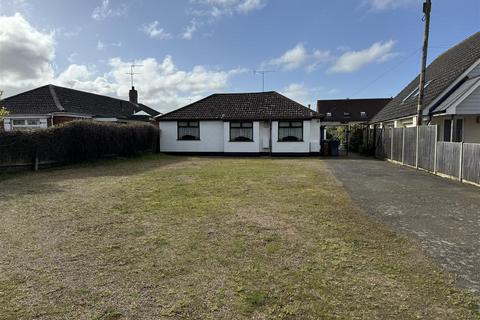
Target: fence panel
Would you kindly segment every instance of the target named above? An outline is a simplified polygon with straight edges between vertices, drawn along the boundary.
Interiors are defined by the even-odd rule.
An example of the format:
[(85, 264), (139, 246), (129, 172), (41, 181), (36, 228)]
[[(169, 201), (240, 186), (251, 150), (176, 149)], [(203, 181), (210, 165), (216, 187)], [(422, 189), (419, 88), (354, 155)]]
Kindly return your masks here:
[(375, 156), (379, 159), (385, 159), (387, 156), (385, 148), (385, 140), (384, 142), (385, 136), (385, 131), (384, 129), (380, 129), (376, 131), (375, 142), (376, 140), (375, 151)]
[(464, 180), (478, 184), (480, 184), (480, 144), (465, 143), (463, 147), (463, 162), (462, 175)]
[(404, 135), (405, 139), (404, 144), (404, 164), (406, 164), (412, 166), (416, 166), (416, 153), (417, 133), (417, 129), (416, 127), (413, 127), (409, 128), (405, 128), (404, 131)]
[(437, 137), (437, 126), (419, 126), (418, 129), (418, 166), (423, 169), (433, 172), (435, 169), (435, 152)]
[(403, 158), (403, 128), (395, 128), (392, 133), (393, 137), (392, 142), (392, 152), (391, 159), (395, 161), (402, 162)]
[(392, 130), (394, 129), (385, 129), (383, 133), (383, 137), (382, 142), (384, 146), (385, 152), (385, 156), (387, 159), (391, 159), (392, 154), (391, 150), (392, 140)]
[(462, 147), (462, 143), (446, 142), (437, 142), (437, 172), (450, 176), (459, 178), (460, 173), (460, 155)]

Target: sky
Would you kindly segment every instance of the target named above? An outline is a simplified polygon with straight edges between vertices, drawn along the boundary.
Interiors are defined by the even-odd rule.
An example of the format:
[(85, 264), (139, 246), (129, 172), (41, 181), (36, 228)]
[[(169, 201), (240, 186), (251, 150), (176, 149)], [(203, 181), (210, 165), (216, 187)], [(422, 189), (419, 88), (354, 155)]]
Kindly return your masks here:
[[(419, 73), (423, 32), (422, 0), (81, 0), (0, 0), (0, 87), (5, 97), (49, 83), (126, 99), (130, 88), (130, 64), (136, 64), (134, 80), (141, 102), (163, 112), (173, 110), (213, 93), (230, 92), (262, 92), (262, 77), (255, 70), (273, 71), (265, 75), (265, 91), (274, 90), (313, 108), (318, 99), (393, 97)], [(460, 41), (480, 30), (480, 0), (433, 0), (429, 61)]]

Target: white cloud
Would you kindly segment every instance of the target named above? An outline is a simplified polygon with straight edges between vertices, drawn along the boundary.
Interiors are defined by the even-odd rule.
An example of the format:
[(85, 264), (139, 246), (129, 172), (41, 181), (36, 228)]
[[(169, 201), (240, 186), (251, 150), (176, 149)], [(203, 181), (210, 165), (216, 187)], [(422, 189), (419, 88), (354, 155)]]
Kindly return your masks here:
[[(40, 32), (32, 26), (19, 14), (9, 17), (0, 17), (0, 64), (2, 68), (0, 75), (0, 89), (5, 91), (5, 96), (10, 96), (20, 92), (50, 83), (111, 96), (127, 99), (130, 86), (130, 77), (126, 74), (130, 69), (130, 64), (134, 63), (142, 66), (140, 74), (135, 76), (135, 82), (139, 92), (141, 102), (163, 111), (168, 111), (198, 99), (208, 94), (226, 89), (231, 78), (248, 70), (238, 68), (229, 70), (212, 69), (206, 66), (196, 66), (189, 70), (181, 70), (175, 65), (171, 56), (166, 56), (161, 62), (153, 58), (142, 59), (134, 61), (125, 61), (118, 57), (109, 59), (106, 73), (99, 74), (95, 66), (89, 66), (73, 63), (61, 72), (55, 72), (54, 66), (55, 50), (55, 44), (54, 33)], [(69, 59), (74, 62), (76, 55), (72, 54)], [(119, 43), (109, 45), (121, 45)]]
[(253, 11), (260, 10), (266, 6), (267, 0), (190, 0), (191, 6), (187, 11), (194, 17), (184, 29), (182, 36), (183, 39), (190, 40), (200, 27), (207, 24), (211, 24), (223, 17), (232, 16), (239, 14), (247, 14)]
[(146, 24), (142, 26), (141, 31), (142, 31), (151, 38), (155, 38), (163, 40), (170, 39), (172, 38), (171, 34), (167, 32), (162, 28), (159, 28), (159, 22), (157, 21), (153, 21), (152, 23)]
[(302, 104), (306, 106), (308, 105), (311, 98), (311, 94), (310, 90), (306, 88), (304, 84), (294, 83), (292, 83), (286, 87), (282, 90), (279, 92), (289, 98)]
[(266, 0), (192, 0), (191, 2), (198, 5), (199, 7), (192, 11), (199, 16), (210, 16), (216, 18), (227, 15), (232, 15), (236, 13), (249, 13), (249, 12), (261, 9), (266, 5)]
[(197, 30), (197, 21), (194, 19), (192, 19), (189, 25), (185, 27), (184, 31), (182, 35), (182, 38), (187, 40), (191, 40), (192, 39), (194, 34)]
[(381, 11), (403, 7), (405, 7), (416, 3), (420, 3), (423, 1), (421, 0), (366, 0), (363, 4), (369, 6), (371, 10), (376, 11)]
[(0, 85), (6, 94), (16, 88), (23, 87), (30, 87), (38, 85), (53, 77), (54, 73), (52, 62), (55, 56), (55, 44), (54, 33), (42, 32), (32, 27), (28, 21), (20, 14), (16, 14), (12, 16), (0, 16), (0, 64), (1, 68), (0, 77)]
[(97, 44), (97, 50), (99, 51), (103, 51), (105, 49), (105, 45), (102, 41), (98, 41)]
[(281, 56), (277, 58), (272, 59), (263, 65), (275, 66), (280, 68), (285, 71), (289, 71), (297, 69), (303, 67), (305, 67), (307, 71), (311, 72), (315, 70), (322, 64), (328, 62), (331, 58), (329, 51), (324, 51), (316, 50), (311, 53), (308, 52), (305, 47), (301, 42), (293, 48), (287, 51)]
[(306, 106), (310, 105), (314, 110), (316, 103), (317, 99), (322, 98), (330, 98), (338, 95), (340, 91), (334, 88), (330, 88), (322, 86), (314, 87), (308, 87), (301, 83), (291, 83), (280, 91), (280, 93)]
[(378, 42), (374, 43), (371, 47), (360, 51), (348, 51), (343, 54), (338, 58), (334, 64), (329, 70), (330, 73), (349, 73), (357, 71), (363, 67), (368, 64), (375, 63), (380, 63), (388, 61), (397, 54), (392, 51), (396, 43), (396, 41), (391, 40), (384, 43)]
[(112, 17), (116, 17), (123, 16), (127, 14), (127, 7), (125, 4), (121, 4), (121, 5), (115, 8), (112, 8), (109, 0), (102, 0), (99, 6), (98, 6), (93, 10), (92, 15), (91, 15), (93, 19), (98, 20), (103, 20)]
[(67, 83), (70, 87), (125, 98), (130, 87), (130, 79), (126, 74), (132, 63), (142, 65), (140, 73), (135, 79), (136, 86), (139, 92), (141, 102), (163, 111), (168, 111), (186, 104), (192, 99), (197, 99), (202, 96), (225, 89), (228, 85), (231, 77), (247, 71), (243, 69), (234, 69), (226, 71), (210, 69), (204, 66), (196, 66), (190, 71), (181, 70), (176, 67), (171, 56), (167, 56), (160, 62), (153, 58), (133, 61), (124, 61), (120, 58), (114, 58), (109, 61), (110, 72), (95, 78), (89, 68), (76, 66), (67, 73), (68, 77), (63, 78), (59, 76), (57, 80), (61, 83), (66, 83), (65, 79), (69, 79)]

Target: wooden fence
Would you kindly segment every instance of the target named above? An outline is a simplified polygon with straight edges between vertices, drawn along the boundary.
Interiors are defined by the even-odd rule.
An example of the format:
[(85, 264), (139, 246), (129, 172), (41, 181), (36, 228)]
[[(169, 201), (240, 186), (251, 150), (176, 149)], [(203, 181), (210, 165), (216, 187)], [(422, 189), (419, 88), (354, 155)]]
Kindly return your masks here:
[(375, 154), (377, 158), (390, 160), (394, 162), (425, 170), (443, 176), (447, 176), (462, 181), (480, 185), (480, 144), (476, 144), (456, 142), (438, 142), (438, 126), (423, 126), (411, 128), (380, 129), (376, 131), (375, 140)]

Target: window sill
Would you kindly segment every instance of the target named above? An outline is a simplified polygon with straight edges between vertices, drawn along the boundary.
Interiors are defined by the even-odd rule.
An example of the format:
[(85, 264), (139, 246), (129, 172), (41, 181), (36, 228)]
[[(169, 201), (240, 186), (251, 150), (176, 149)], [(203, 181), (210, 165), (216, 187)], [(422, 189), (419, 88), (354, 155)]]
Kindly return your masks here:
[(304, 140), (292, 141), (285, 141), (277, 140), (278, 143), (299, 143), (304, 142)]
[(251, 143), (255, 141), (253, 140), (241, 141), (229, 140), (230, 143)]

